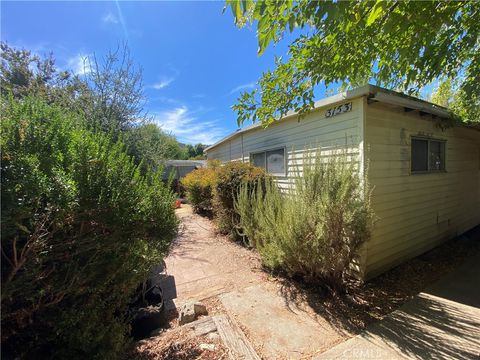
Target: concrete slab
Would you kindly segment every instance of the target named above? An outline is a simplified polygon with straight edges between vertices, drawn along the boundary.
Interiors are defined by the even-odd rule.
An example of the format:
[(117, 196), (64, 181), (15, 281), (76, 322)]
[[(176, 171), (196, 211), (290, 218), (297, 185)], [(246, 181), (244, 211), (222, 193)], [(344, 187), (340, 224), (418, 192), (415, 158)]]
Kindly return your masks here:
[(338, 331), (333, 328), (324, 320), (315, 320), (307, 313), (286, 303), (284, 297), (266, 289), (267, 288), (257, 285), (240, 290), (224, 294), (219, 297), (228, 313), (238, 321), (252, 344), (263, 357), (269, 359), (277, 359), (281, 358), (296, 359), (310, 357), (340, 342), (343, 337)]
[(355, 337), (332, 348), (332, 349), (313, 358), (315, 360), (356, 360), (360, 359), (369, 360), (401, 360), (405, 358), (394, 351), (390, 349), (380, 346), (361, 336), (355, 336)]
[(479, 306), (480, 298), (480, 254), (471, 258), (463, 265), (445, 277), (383, 320), (371, 326), (367, 331), (320, 355), (315, 359), (320, 360), (348, 358), (349, 354), (355, 354), (352, 358), (361, 359), (396, 359), (400, 358), (417, 359), (480, 359), (480, 310)]

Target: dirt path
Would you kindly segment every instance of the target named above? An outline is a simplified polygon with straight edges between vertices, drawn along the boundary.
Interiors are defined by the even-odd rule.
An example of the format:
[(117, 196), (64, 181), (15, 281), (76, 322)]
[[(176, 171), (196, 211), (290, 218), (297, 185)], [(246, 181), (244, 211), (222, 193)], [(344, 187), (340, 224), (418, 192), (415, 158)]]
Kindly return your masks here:
[(170, 254), (165, 260), (170, 277), (169, 284), (164, 284), (166, 296), (173, 298), (177, 307), (191, 300), (206, 300), (220, 305), (220, 311), (226, 313), (243, 331), (259, 355), (264, 359), (295, 358), (309, 358), (332, 347), (351, 335), (331, 326), (329, 322), (317, 315), (306, 303), (289, 301), (281, 291), (281, 285), (263, 271), (258, 257), (255, 253), (220, 236), (215, 234), (212, 224), (209, 220), (192, 213), (190, 206), (183, 206), (177, 213), (181, 221), (180, 232)]
[[(192, 213), (190, 205), (183, 205), (182, 209), (176, 210), (181, 222), (178, 236), (169, 255), (165, 260), (168, 274), (174, 277), (176, 293), (175, 300), (177, 307), (189, 300), (201, 300), (230, 291), (237, 290), (265, 281), (266, 275), (261, 269), (260, 261), (254, 253), (245, 248), (230, 241), (222, 236), (217, 236), (209, 220)], [(167, 291), (172, 292), (171, 286)]]

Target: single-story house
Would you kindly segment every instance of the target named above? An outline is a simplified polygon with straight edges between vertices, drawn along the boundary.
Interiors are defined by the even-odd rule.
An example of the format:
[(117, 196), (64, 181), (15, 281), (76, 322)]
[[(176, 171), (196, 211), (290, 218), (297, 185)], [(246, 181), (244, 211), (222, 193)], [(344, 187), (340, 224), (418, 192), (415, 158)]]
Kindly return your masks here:
[(373, 188), (372, 205), (377, 219), (369, 242), (364, 246), (357, 270), (362, 278), (368, 279), (428, 250), (448, 239), (456, 236), (480, 224), (480, 126), (445, 126), (451, 116), (447, 109), (419, 99), (371, 85), (366, 85), (316, 102), (314, 109), (303, 118), (292, 112), (282, 119), (265, 128), (259, 123), (234, 132), (205, 150), (208, 159), (217, 159), (223, 162), (239, 160), (262, 166), (275, 177), (279, 186), (285, 189), (290, 187), (302, 161), (305, 151), (320, 146), (322, 150), (345, 148), (358, 159), (360, 172), (366, 173), (368, 181)]
[(162, 177), (165, 180), (169, 180), (173, 175), (174, 180), (179, 180), (184, 177), (189, 173), (196, 169), (201, 168), (206, 166), (207, 160), (165, 160), (165, 166)]
[(184, 177), (189, 173), (195, 170), (206, 166), (207, 162), (206, 160), (166, 160), (164, 170), (163, 168), (162, 178), (164, 182), (172, 180), (172, 188), (180, 197), (184, 197), (183, 189), (180, 185), (180, 180)]

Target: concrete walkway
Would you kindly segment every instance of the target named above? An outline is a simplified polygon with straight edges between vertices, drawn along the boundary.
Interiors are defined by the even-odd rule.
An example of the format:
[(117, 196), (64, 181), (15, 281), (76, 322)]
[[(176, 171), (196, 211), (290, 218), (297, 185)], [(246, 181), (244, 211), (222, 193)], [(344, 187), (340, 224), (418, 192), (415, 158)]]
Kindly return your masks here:
[(181, 221), (181, 230), (169, 255), (165, 260), (169, 277), (163, 279), (161, 284), (167, 303), (178, 307), (190, 300), (207, 301), (218, 300), (231, 321), (242, 330), (248, 340), (260, 357), (264, 359), (301, 359), (309, 358), (345, 340), (351, 335), (333, 327), (305, 303), (293, 303), (286, 300), (277, 283), (273, 282), (262, 269), (258, 256), (253, 252), (223, 237), (215, 234), (210, 221), (192, 213), (188, 205), (176, 211)]
[(316, 357), (315, 360), (349, 359), (480, 359), (480, 254), (470, 259), (463, 265), (403, 306), (398, 310), (392, 313), (383, 320), (371, 326), (368, 330)]

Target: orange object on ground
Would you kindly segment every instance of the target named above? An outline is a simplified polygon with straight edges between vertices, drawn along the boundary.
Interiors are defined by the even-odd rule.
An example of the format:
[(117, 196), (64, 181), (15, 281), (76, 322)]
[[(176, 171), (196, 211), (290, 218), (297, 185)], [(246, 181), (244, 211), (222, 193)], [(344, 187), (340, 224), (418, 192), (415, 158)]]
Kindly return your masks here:
[(181, 208), (181, 201), (180, 200), (176, 200), (175, 203), (175, 207), (176, 209)]

